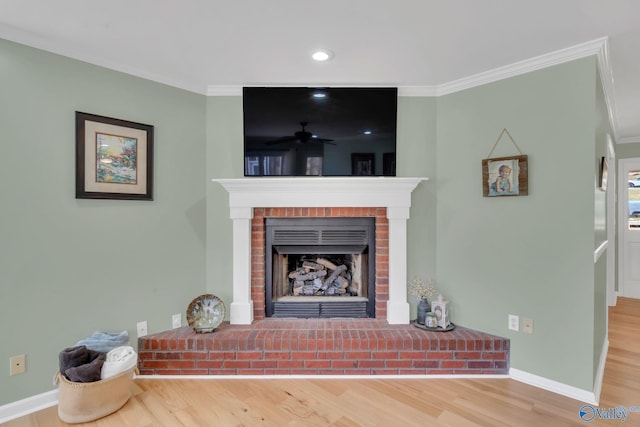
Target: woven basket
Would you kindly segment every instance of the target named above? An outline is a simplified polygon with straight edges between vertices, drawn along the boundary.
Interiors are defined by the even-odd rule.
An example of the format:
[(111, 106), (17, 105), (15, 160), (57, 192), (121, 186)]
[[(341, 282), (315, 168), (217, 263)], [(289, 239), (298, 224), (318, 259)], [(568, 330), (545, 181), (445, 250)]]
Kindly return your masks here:
[(54, 383), (59, 385), (59, 392), (58, 415), (61, 420), (69, 424), (89, 422), (101, 418), (119, 410), (130, 398), (134, 372), (138, 373), (137, 366), (107, 379), (94, 382), (82, 383), (70, 381), (58, 372), (54, 379)]

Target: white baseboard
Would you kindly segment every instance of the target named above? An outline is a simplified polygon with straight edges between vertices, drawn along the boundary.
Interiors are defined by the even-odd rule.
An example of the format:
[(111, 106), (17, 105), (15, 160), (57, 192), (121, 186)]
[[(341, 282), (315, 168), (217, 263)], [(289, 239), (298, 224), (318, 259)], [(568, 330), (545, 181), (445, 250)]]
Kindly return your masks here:
[(511, 367), (509, 373), (512, 379), (555, 393), (591, 404), (598, 405), (602, 388), (602, 385), (608, 352), (609, 344), (608, 337), (605, 337), (594, 382), (594, 391), (589, 391), (585, 390), (532, 374)]
[(0, 406), (0, 425), (14, 419), (39, 411), (58, 404), (58, 390), (56, 389), (26, 398), (7, 404)]
[(594, 405), (598, 405), (598, 400), (595, 393), (549, 379), (523, 371), (511, 367), (509, 372), (511, 379), (525, 383), (529, 385), (571, 398)]
[(608, 299), (607, 299), (609, 308), (610, 307), (615, 306), (617, 305), (618, 291), (613, 291), (609, 296), (609, 292), (608, 295)]
[(596, 402), (599, 402), (602, 386), (607, 357), (608, 355), (609, 342), (608, 337), (606, 337), (603, 346), (600, 357), (598, 368), (596, 375), (594, 387), (594, 394)]

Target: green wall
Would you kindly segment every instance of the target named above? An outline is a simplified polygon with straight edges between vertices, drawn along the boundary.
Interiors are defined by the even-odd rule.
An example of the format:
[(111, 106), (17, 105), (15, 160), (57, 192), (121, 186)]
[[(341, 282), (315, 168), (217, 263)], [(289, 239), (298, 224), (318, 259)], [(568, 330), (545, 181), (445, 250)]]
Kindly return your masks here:
[[(129, 331), (132, 345), (136, 345), (136, 322), (147, 320), (150, 333), (171, 329), (171, 314), (184, 313), (189, 302), (205, 288), (205, 128), (206, 97), (0, 40), (0, 147), (3, 153), (0, 171), (0, 297), (0, 405), (51, 390), (53, 376), (57, 370), (59, 352), (96, 331)], [(75, 110), (155, 125), (155, 201), (75, 200)], [(9, 356), (25, 353), (27, 357), (27, 373), (10, 377), (7, 369)]]
[[(400, 97), (398, 104), (398, 139), (397, 172), (398, 176), (413, 177), (429, 177), (428, 181), (420, 183), (412, 194), (412, 205), (407, 226), (407, 277), (410, 281), (415, 276), (426, 278), (436, 278), (436, 241), (437, 163), (436, 151), (437, 147), (437, 98), (421, 97)], [(412, 313), (416, 312), (417, 299), (409, 297)]]
[[(511, 367), (587, 390), (593, 390), (594, 296), (593, 235), (594, 221), (594, 163), (596, 58), (579, 60), (441, 97), (438, 101), (437, 272), (439, 283), (453, 304), (452, 316), (458, 324), (511, 338)], [(481, 160), (486, 158), (503, 128), (507, 128), (523, 152), (529, 156), (529, 196), (486, 198), (482, 196)], [(514, 333), (507, 328), (508, 313), (534, 320), (534, 334)], [(518, 151), (508, 138), (504, 136), (491, 157), (517, 155)]]
[(210, 181), (215, 178), (240, 178), (244, 176), (243, 132), (242, 113), (242, 97), (208, 97), (207, 102), (207, 223), (208, 227), (207, 238), (207, 291), (220, 296), (226, 302), (227, 312), (233, 299), (232, 294), (233, 273), (232, 264), (232, 223), (229, 210), (228, 193), (218, 184)]
[[(13, 377), (0, 369), (0, 405), (50, 390), (59, 351), (96, 331), (129, 331), (135, 344), (135, 323), (148, 320), (150, 334), (171, 328), (171, 314), (183, 312), (192, 298), (204, 292), (218, 293), (229, 305), (232, 299), (232, 228), (226, 191), (210, 179), (243, 177), (241, 97), (205, 97), (0, 40), (0, 124), (4, 162), (0, 169), (2, 208), (0, 215), (0, 362), (16, 354), (27, 353), (27, 374)], [(452, 304), (454, 323), (512, 338), (512, 367), (590, 391), (604, 334), (598, 324), (601, 315), (603, 266), (593, 264), (594, 240), (598, 241), (598, 193), (594, 191), (595, 167), (602, 150), (595, 124), (600, 106), (595, 58), (588, 58), (441, 97), (399, 97), (397, 175), (430, 177), (414, 191), (408, 237), (408, 274), (434, 278)], [(155, 200), (151, 202), (78, 200), (74, 199), (74, 114), (77, 110), (155, 125)], [(481, 164), (505, 126), (529, 158), (529, 197), (482, 198)], [(507, 314), (535, 319), (534, 335), (507, 331)], [(517, 154), (507, 138), (502, 140), (493, 156)]]

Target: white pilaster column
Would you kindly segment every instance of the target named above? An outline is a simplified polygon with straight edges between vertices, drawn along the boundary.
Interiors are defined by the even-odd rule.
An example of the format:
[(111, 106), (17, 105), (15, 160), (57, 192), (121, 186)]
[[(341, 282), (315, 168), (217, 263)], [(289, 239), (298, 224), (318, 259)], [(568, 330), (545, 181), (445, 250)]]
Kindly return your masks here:
[(387, 304), (387, 320), (389, 324), (410, 324), (410, 306), (407, 300), (407, 238), (406, 223), (409, 216), (410, 207), (387, 207), (387, 214), (389, 229), (389, 298)]
[(230, 323), (247, 325), (252, 323), (253, 319), (253, 302), (251, 298), (251, 222), (253, 215), (253, 209), (248, 207), (238, 208), (230, 207), (230, 216), (233, 221), (233, 300), (230, 306)]

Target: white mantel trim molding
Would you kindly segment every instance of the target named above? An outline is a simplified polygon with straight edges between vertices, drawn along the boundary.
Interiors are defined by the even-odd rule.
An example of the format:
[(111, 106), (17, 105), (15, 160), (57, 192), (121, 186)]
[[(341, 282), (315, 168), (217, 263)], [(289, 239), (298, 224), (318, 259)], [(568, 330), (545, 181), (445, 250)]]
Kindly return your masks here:
[[(407, 236), (406, 223), (410, 215), (411, 194), (420, 182), (429, 179), (424, 177), (301, 177), (290, 178), (271, 177), (261, 178), (212, 179), (227, 190), (229, 194), (230, 217), (233, 221), (233, 300), (230, 306), (230, 324), (251, 324), (253, 320), (253, 302), (251, 298), (251, 223), (254, 208), (266, 207), (386, 207), (389, 224), (389, 299), (387, 303), (387, 321), (391, 324), (410, 324), (410, 312), (406, 287), (407, 279)], [(306, 197), (311, 193), (315, 197)]]

